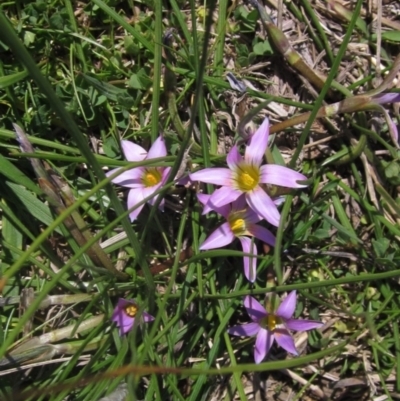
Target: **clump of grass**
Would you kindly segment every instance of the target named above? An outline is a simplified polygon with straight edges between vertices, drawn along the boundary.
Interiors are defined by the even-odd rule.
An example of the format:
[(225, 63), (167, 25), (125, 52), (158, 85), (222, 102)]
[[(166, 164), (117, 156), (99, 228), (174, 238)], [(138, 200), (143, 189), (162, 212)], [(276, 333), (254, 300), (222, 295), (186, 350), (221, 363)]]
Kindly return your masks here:
[[(389, 105), (382, 111), (378, 91), (391, 92), (399, 62), (395, 57), (399, 27), (390, 5), (371, 11), (359, 0), (353, 9), (343, 9), (336, 3), (291, 2), (277, 10), (252, 3), (235, 6), (225, 1), (203, 5), (172, 0), (167, 7), (156, 1), (153, 8), (139, 2), (113, 5), (96, 0), (88, 4), (35, 2), (4, 4), (0, 13), (0, 71), (1, 261), (0, 390), (2, 399), (97, 400), (121, 396), (130, 399), (241, 399), (310, 394), (319, 399), (367, 399), (374, 396), (395, 397), (399, 389), (398, 283), (399, 267), (398, 145), (393, 140), (398, 117)], [(222, 167), (233, 143), (246, 141), (265, 116), (269, 116), (273, 136), (266, 161), (295, 168), (309, 178), (307, 190), (275, 192), (270, 196), (285, 195), (278, 229), (274, 248), (257, 241), (257, 280), (250, 284), (243, 275), (243, 253), (236, 246), (201, 252), (199, 246), (221, 221), (217, 214), (204, 215), (195, 193), (214, 191), (213, 185), (173, 185), (176, 174), (185, 177), (199, 167)], [(322, 329), (294, 337), (300, 356), (292, 358), (275, 346), (264, 362), (255, 365), (253, 355), (254, 339), (229, 336), (227, 328), (248, 322), (242, 301), (247, 294), (263, 302), (266, 296), (294, 291), (299, 292), (295, 316), (324, 322)], [(119, 166), (127, 171), (144, 163), (124, 161), (120, 145), (122, 138), (148, 149), (160, 134), (164, 137), (169, 155), (146, 163), (146, 167), (171, 167), (168, 181), (155, 193), (159, 202), (145, 207), (135, 222), (129, 221), (124, 190), (111, 184), (104, 172)], [(145, 310), (155, 316), (154, 322), (136, 327), (122, 337), (110, 320), (118, 298), (136, 299), (138, 320)], [(229, 72), (248, 89), (242, 92), (232, 89), (225, 75)], [(20, 128), (27, 147), (21, 149), (14, 135), (14, 123)], [(377, 16), (377, 26), (367, 25), (370, 16)], [(162, 198), (165, 203), (164, 213), (157, 209)]]

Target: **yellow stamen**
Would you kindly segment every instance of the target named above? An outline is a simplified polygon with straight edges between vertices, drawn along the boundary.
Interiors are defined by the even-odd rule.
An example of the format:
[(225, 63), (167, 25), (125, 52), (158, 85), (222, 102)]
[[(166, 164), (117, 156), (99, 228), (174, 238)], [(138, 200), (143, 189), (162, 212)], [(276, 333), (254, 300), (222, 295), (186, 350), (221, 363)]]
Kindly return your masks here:
[(276, 316), (272, 314), (269, 314), (267, 318), (267, 325), (269, 330), (271, 331), (275, 330), (276, 326), (278, 322), (276, 321), (278, 320)]
[(162, 175), (160, 171), (156, 168), (146, 168), (142, 176), (142, 180), (143, 184), (147, 187), (151, 187), (156, 185), (161, 182), (162, 176)]
[(243, 164), (239, 166), (236, 176), (236, 180), (238, 187), (241, 191), (246, 192), (253, 190), (259, 183), (260, 177), (260, 173), (259, 168), (251, 165)]
[(136, 316), (138, 309), (136, 305), (130, 304), (132, 305), (127, 305), (125, 308), (125, 312), (129, 317), (134, 318)]
[(245, 228), (245, 220), (240, 218), (236, 218), (235, 220), (229, 221), (230, 227), (235, 236), (239, 236), (244, 234)]

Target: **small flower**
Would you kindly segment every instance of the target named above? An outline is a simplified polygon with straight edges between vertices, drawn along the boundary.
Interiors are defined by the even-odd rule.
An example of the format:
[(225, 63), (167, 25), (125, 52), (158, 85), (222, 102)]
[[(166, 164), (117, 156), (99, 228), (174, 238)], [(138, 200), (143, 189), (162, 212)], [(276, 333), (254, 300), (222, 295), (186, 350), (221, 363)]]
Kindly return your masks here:
[(324, 324), (317, 321), (296, 319), (292, 319), (293, 314), (296, 306), (296, 291), (292, 291), (281, 303), (274, 313), (269, 313), (257, 300), (250, 296), (244, 297), (244, 304), (249, 315), (253, 322), (247, 324), (235, 326), (228, 329), (228, 333), (238, 336), (257, 336), (255, 346), (254, 357), (257, 364), (263, 360), (269, 351), (274, 341), (288, 352), (293, 354), (298, 355), (294, 342), (289, 330), (301, 331), (305, 331), (320, 327)]
[(398, 146), (398, 132), (396, 124), (394, 123), (389, 114), (381, 105), (388, 103), (395, 103), (400, 102), (400, 93), (383, 92), (383, 93), (376, 94), (371, 97), (371, 103), (375, 105), (378, 110), (382, 112), (388, 125), (389, 132), (395, 145)]
[[(261, 240), (270, 245), (275, 246), (275, 237), (269, 230), (254, 223), (259, 222), (262, 218), (246, 206), (245, 196), (241, 196), (231, 204), (218, 207), (211, 207), (208, 201), (211, 195), (202, 194), (198, 194), (199, 201), (205, 206), (204, 211), (206, 213), (213, 210), (223, 216), (228, 221), (220, 226), (211, 234), (207, 238), (200, 247), (200, 250), (208, 250), (222, 247), (233, 242), (235, 238), (239, 238), (244, 253), (248, 253), (257, 256), (257, 248), (248, 236), (252, 236)], [(244, 256), (244, 272), (246, 277), (250, 282), (254, 282), (256, 278), (256, 267), (257, 261), (256, 257), (252, 257)]]
[[(169, 167), (136, 167), (122, 173), (111, 181), (114, 183), (131, 189), (128, 194), (127, 208), (130, 209), (155, 192), (165, 183), (171, 168)], [(148, 153), (140, 146), (130, 141), (124, 140), (121, 141), (121, 147), (127, 160), (133, 162), (139, 162), (144, 160), (148, 160), (160, 157), (165, 157), (167, 154), (164, 138), (160, 137), (153, 143)], [(144, 205), (140, 205), (130, 212), (129, 216), (132, 222), (137, 218)], [(121, 169), (119, 167), (108, 172), (106, 175), (109, 176)], [(164, 198), (158, 207), (163, 211), (164, 203)], [(153, 198), (147, 202), (154, 205), (156, 198)]]
[(267, 117), (256, 132), (252, 135), (246, 148), (244, 158), (240, 154), (237, 145), (233, 146), (227, 156), (227, 163), (229, 168), (207, 168), (191, 174), (190, 176), (193, 181), (199, 181), (222, 186), (210, 196), (209, 202), (215, 207), (221, 207), (236, 200), (240, 195), (245, 194), (245, 198), (248, 204), (254, 212), (260, 215), (274, 226), (279, 226), (280, 214), (274, 202), (266, 192), (262, 189), (261, 185), (265, 184), (281, 186), (293, 188), (301, 188), (306, 186), (296, 181), (306, 180), (305, 176), (284, 166), (276, 165), (265, 165), (261, 166), (262, 160), (268, 144), (269, 128), (269, 122)]
[[(124, 335), (131, 330), (134, 325), (136, 316), (139, 309), (137, 303), (133, 300), (127, 300), (120, 298), (114, 310), (113, 314), (111, 318), (112, 322), (115, 322), (119, 330), (120, 336)], [(153, 316), (144, 311), (141, 314), (141, 318), (145, 323), (150, 322), (154, 320)]]

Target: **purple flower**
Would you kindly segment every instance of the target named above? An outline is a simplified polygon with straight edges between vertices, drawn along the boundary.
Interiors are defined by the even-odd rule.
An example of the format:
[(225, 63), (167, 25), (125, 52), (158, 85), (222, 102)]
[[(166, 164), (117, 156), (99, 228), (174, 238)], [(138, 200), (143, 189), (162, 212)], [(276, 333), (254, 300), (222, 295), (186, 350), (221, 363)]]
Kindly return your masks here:
[(248, 204), (254, 212), (275, 226), (279, 226), (280, 214), (274, 202), (270, 197), (262, 188), (262, 184), (283, 186), (293, 188), (301, 188), (306, 186), (296, 182), (307, 179), (305, 176), (286, 167), (278, 165), (265, 165), (261, 166), (262, 160), (268, 144), (269, 128), (269, 122), (267, 117), (258, 129), (251, 137), (243, 158), (240, 154), (236, 144), (227, 155), (227, 163), (229, 168), (207, 168), (191, 174), (190, 176), (193, 181), (199, 181), (222, 186), (211, 195), (209, 202), (214, 207), (220, 207), (235, 201), (240, 195), (245, 194), (245, 198)]
[[(120, 298), (114, 310), (113, 314), (111, 318), (112, 322), (115, 322), (119, 330), (120, 336), (124, 335), (131, 330), (134, 325), (137, 312), (138, 312), (139, 308), (137, 304), (134, 300), (127, 300)], [(153, 321), (154, 317), (147, 313), (148, 312), (143, 311), (140, 316), (143, 321), (147, 323)]]
[[(261, 226), (254, 224), (263, 219), (246, 206), (245, 196), (241, 196), (231, 204), (218, 207), (211, 207), (208, 201), (212, 195), (198, 194), (198, 199), (204, 206), (204, 212), (206, 213), (213, 210), (223, 216), (227, 221), (220, 226), (211, 234), (207, 238), (200, 247), (200, 250), (208, 250), (222, 247), (233, 242), (235, 238), (239, 238), (244, 253), (248, 253), (257, 256), (257, 248), (248, 236), (252, 236), (261, 240), (270, 245), (275, 246), (275, 237), (269, 230)], [(246, 277), (250, 282), (254, 282), (256, 278), (256, 267), (257, 261), (256, 257), (252, 257), (244, 256), (244, 272)]]
[(257, 364), (263, 360), (269, 351), (274, 341), (288, 352), (293, 354), (298, 355), (294, 342), (289, 330), (301, 331), (305, 331), (321, 327), (324, 323), (310, 320), (292, 319), (293, 314), (296, 306), (296, 291), (292, 291), (281, 303), (274, 313), (269, 313), (257, 300), (250, 296), (244, 297), (244, 304), (250, 317), (253, 322), (247, 324), (235, 326), (228, 329), (228, 333), (238, 336), (257, 336), (255, 345), (254, 356)]
[(396, 124), (394, 123), (389, 114), (381, 105), (388, 103), (395, 103), (400, 102), (400, 93), (394, 93), (386, 92), (388, 93), (383, 92), (383, 93), (376, 94), (371, 97), (371, 103), (374, 104), (377, 109), (382, 112), (388, 125), (389, 132), (395, 145), (398, 146), (398, 132)]
[[(136, 167), (122, 173), (111, 181), (114, 183), (129, 188), (127, 204), (127, 208), (130, 209), (152, 194), (160, 188), (165, 182), (171, 169), (170, 167)], [(160, 136), (152, 145), (148, 153), (140, 146), (129, 141), (125, 140), (121, 140), (121, 147), (127, 160), (133, 162), (139, 162), (144, 160), (148, 160), (160, 157), (165, 157), (167, 153), (164, 139)], [(129, 215), (132, 222), (136, 219), (144, 205), (142, 204), (134, 209)], [(106, 175), (109, 176), (121, 169), (119, 167), (108, 172)], [(164, 203), (164, 198), (158, 207), (163, 211)], [(154, 205), (156, 198), (153, 198), (147, 202)]]

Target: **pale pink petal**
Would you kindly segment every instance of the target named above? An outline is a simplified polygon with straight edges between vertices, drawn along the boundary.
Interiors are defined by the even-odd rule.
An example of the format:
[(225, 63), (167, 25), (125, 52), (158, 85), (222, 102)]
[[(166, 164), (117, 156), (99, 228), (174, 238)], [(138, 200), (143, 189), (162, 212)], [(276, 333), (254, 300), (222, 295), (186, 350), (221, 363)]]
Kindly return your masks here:
[(259, 321), (267, 316), (267, 313), (264, 307), (254, 298), (250, 296), (245, 296), (244, 299), (244, 305), (249, 316), (254, 322), (259, 322)]
[(167, 153), (165, 142), (164, 140), (160, 135), (154, 142), (150, 148), (146, 158), (147, 160), (155, 158), (164, 157), (168, 154)]
[(256, 238), (264, 242), (269, 245), (274, 246), (275, 246), (276, 239), (274, 235), (267, 229), (261, 226), (254, 224), (247, 224), (247, 226), (248, 232)]
[(279, 226), (280, 218), (280, 214), (276, 206), (269, 196), (259, 187), (254, 190), (246, 194), (246, 198), (249, 205), (255, 212), (263, 217), (267, 221), (271, 224), (275, 226)]
[(161, 183), (164, 184), (165, 184), (166, 181), (171, 170), (171, 167), (163, 167), (162, 170), (162, 176)]
[[(138, 189), (130, 190), (128, 194), (127, 204), (127, 208), (130, 209), (136, 205), (144, 199), (142, 188), (136, 188)], [(138, 206), (133, 210), (129, 213), (129, 216), (132, 223), (135, 219), (136, 219), (140, 212), (143, 208), (144, 204), (143, 204), (139, 206)]]
[(287, 296), (281, 303), (276, 311), (276, 316), (278, 316), (286, 320), (287, 319), (291, 319), (294, 313), (296, 305), (296, 290), (290, 292)]
[(224, 223), (219, 227), (211, 234), (208, 236), (199, 249), (202, 250), (206, 250), (218, 248), (222, 247), (231, 243), (235, 238), (235, 237), (228, 223)]
[(266, 356), (270, 349), (273, 343), (274, 339), (274, 334), (270, 332), (264, 328), (260, 328), (260, 329), (256, 338), (255, 346), (254, 351), (254, 355), (255, 363), (258, 364), (262, 362)]
[(234, 189), (228, 186), (224, 186), (214, 191), (209, 200), (209, 205), (214, 208), (215, 207), (220, 207), (233, 202), (243, 193), (239, 190)]
[[(161, 188), (161, 183), (158, 184), (151, 187), (149, 187), (143, 188), (143, 197), (146, 198), (150, 196)], [(147, 201), (149, 204), (153, 206), (156, 201), (158, 197), (158, 195), (155, 195)], [(159, 206), (160, 209), (163, 210), (164, 203), (165, 202), (161, 202)]]
[(147, 151), (140, 146), (130, 141), (126, 140), (122, 140), (121, 142), (121, 146), (126, 160), (133, 162), (137, 162), (141, 161), (145, 159), (147, 155)]
[(248, 324), (233, 326), (226, 331), (230, 334), (238, 336), (252, 336), (256, 335), (259, 331), (260, 327), (258, 323), (248, 323)]
[(261, 126), (257, 130), (250, 138), (249, 144), (246, 148), (245, 153), (245, 161), (252, 164), (256, 166), (260, 166), (262, 162), (268, 144), (269, 130), (269, 122), (268, 118), (265, 118)]
[(289, 330), (300, 331), (306, 331), (322, 327), (324, 324), (321, 322), (310, 320), (305, 320), (297, 319), (299, 320), (293, 319), (289, 319), (285, 320), (285, 325)]
[(199, 181), (203, 182), (217, 185), (226, 186), (231, 185), (232, 179), (232, 171), (227, 168), (207, 168), (190, 174), (190, 179), (193, 181)]
[(147, 312), (143, 312), (142, 314), (143, 318), (143, 321), (147, 323), (148, 322), (154, 321), (155, 319), (155, 317), (154, 317), (148, 313)]
[(298, 355), (292, 336), (285, 330), (276, 329), (274, 332), (275, 339), (279, 346), (281, 347), (288, 352), (295, 355)]
[[(256, 279), (256, 275), (257, 259), (256, 257), (252, 257), (244, 256), (244, 273), (246, 277), (249, 281), (253, 283)], [(240, 242), (241, 242), (244, 253), (248, 253), (257, 256), (257, 249), (254, 243), (252, 244), (251, 238), (245, 237), (239, 237)]]
[[(112, 182), (119, 185), (130, 188), (136, 188), (144, 186), (141, 179), (143, 174), (144, 169), (141, 167), (137, 167), (139, 168), (134, 168), (126, 171), (122, 173), (115, 178), (112, 179)], [(122, 168), (116, 168), (106, 173), (106, 176), (109, 177)]]
[(241, 160), (242, 162), (242, 157), (239, 152), (237, 145), (234, 145), (227, 155), (226, 160), (228, 166), (231, 170), (235, 170), (237, 165)]
[(274, 164), (269, 164), (267, 165), (263, 165), (260, 169), (261, 173), (260, 182), (265, 184), (269, 184), (292, 188), (303, 188), (307, 186), (303, 184), (298, 183), (297, 181), (304, 181), (308, 179), (304, 175), (293, 170), (287, 167), (282, 166)]

